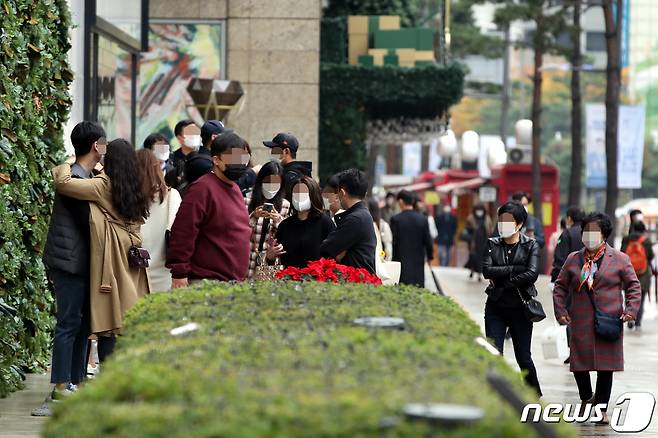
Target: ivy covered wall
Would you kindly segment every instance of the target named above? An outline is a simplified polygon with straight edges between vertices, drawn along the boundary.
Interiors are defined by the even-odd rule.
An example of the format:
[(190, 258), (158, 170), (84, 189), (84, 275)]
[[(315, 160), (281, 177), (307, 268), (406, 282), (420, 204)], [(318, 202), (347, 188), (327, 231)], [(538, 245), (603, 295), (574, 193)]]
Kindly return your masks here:
[(53, 195), (50, 180), (50, 169), (63, 159), (62, 126), (67, 117), (70, 104), (68, 87), (73, 76), (67, 65), (67, 52), (70, 46), (68, 33), (70, 17), (66, 0), (0, 0), (0, 269), (0, 397), (21, 386), (22, 375), (25, 371), (39, 369), (46, 364), (50, 354), (51, 316), (54, 307), (41, 260), (42, 247), (45, 241)]

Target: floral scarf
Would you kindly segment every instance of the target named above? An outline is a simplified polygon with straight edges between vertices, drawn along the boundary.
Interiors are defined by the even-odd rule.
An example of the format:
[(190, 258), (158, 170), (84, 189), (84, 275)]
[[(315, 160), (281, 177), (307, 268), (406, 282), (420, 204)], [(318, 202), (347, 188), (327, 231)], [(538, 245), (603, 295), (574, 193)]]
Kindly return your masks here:
[(594, 254), (590, 254), (586, 249), (585, 254), (585, 261), (581, 270), (580, 276), (581, 282), (578, 290), (580, 291), (586, 282), (590, 291), (592, 288), (595, 273), (598, 271), (598, 267), (596, 263), (603, 255), (605, 251), (607, 245), (604, 243)]

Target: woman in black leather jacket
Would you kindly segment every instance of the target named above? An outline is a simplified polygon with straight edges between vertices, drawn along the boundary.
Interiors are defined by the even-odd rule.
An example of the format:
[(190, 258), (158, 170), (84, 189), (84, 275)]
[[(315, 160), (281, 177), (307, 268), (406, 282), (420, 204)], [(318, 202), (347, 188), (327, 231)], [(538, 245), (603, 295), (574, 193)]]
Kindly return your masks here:
[(538, 277), (538, 270), (540, 247), (536, 240), (529, 238), (520, 232), (527, 218), (527, 213), (521, 204), (509, 202), (498, 208), (498, 227), (499, 237), (489, 238), (483, 261), (483, 276), (491, 281), (486, 291), (488, 297), (485, 307), (485, 328), (486, 336), (494, 341), (495, 345), (502, 355), (506, 330), (510, 332), (517, 362), (522, 371), (527, 371), (525, 378), (526, 382), (542, 395), (531, 353), (531, 345), (533, 324), (525, 315), (522, 301), (538, 294), (534, 285)]

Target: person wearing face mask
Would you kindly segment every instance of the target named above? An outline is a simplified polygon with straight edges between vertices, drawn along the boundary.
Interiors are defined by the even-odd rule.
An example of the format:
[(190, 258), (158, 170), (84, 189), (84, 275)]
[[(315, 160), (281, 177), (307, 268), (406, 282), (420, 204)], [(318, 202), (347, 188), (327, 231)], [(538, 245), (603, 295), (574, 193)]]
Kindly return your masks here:
[(208, 279), (224, 281), (245, 279), (248, 273), (250, 252), (250, 241), (252, 232), (249, 222), (249, 217), (242, 193), (236, 182), (242, 174), (248, 160), (247, 142), (236, 134), (231, 132), (219, 136), (212, 142), (211, 153), (213, 164), (213, 171), (202, 176), (188, 188), (172, 228), (166, 265), (172, 272), (172, 288), (186, 287), (190, 281)]
[(171, 157), (171, 162), (172, 168), (165, 173), (165, 181), (168, 186), (183, 192), (187, 184), (185, 172), (186, 159), (190, 156), (199, 151), (202, 144), (202, 140), (200, 134), (200, 130), (192, 120), (187, 119), (177, 123), (174, 130), (175, 136), (181, 146), (176, 150)]
[(264, 146), (270, 148), (273, 158), (280, 161), (284, 169), (284, 188), (285, 198), (291, 202), (292, 196), (292, 188), (302, 176), (312, 177), (312, 163), (309, 161), (300, 161), (296, 160), (299, 147), (299, 143), (296, 137), (290, 133), (283, 132), (278, 134), (270, 141), (263, 141)]
[(450, 266), (450, 257), (457, 228), (457, 218), (452, 213), (450, 205), (445, 204), (442, 208), (442, 213), (438, 215), (435, 219), (436, 226), (438, 235), (437, 239), (438, 247), (438, 253), (439, 261), (441, 266)]
[(498, 221), (497, 226), (499, 237), (488, 238), (482, 262), (483, 276), (491, 282), (486, 290), (487, 297), (484, 314), (486, 336), (494, 341), (495, 348), (503, 355), (505, 336), (508, 329), (511, 335), (516, 360), (521, 370), (525, 372), (525, 381), (541, 396), (542, 394), (531, 352), (533, 324), (526, 316), (523, 302), (538, 295), (535, 285), (539, 275), (539, 243), (520, 233), (527, 218), (527, 213), (519, 203), (507, 202), (498, 209)]
[(170, 149), (167, 139), (163, 134), (157, 133), (152, 133), (143, 141), (143, 148), (152, 152), (158, 160), (160, 167), (164, 175), (173, 170), (174, 167), (170, 159), (171, 158)]
[(483, 204), (477, 204), (473, 209), (471, 214), (467, 218), (465, 228), (460, 239), (464, 240), (468, 243), (469, 253), (469, 258), (465, 266), (471, 271), (469, 277), (470, 278), (477, 274), (478, 281), (482, 281), (482, 257), (487, 245), (487, 239), (492, 235), (493, 225), (491, 218), (487, 215)]
[(342, 208), (346, 211), (336, 215), (335, 219), (337, 227), (321, 244), (320, 253), (323, 257), (335, 259), (338, 263), (357, 268), (363, 268), (372, 274), (376, 274), (376, 267), (375, 254), (377, 241), (372, 218), (364, 201), (368, 190), (368, 183), (365, 173), (357, 169), (349, 169), (340, 173), (339, 180), (339, 197)]
[(292, 200), (293, 214), (281, 222), (276, 233), (276, 239), (270, 242), (267, 252), (267, 258), (271, 263), (278, 257), (284, 267), (294, 267), (303, 268), (307, 266), (309, 262), (321, 259), (320, 244), (335, 228), (334, 222), (323, 212), (323, 206), (320, 188), (317, 182), (310, 177), (302, 176), (293, 188)]
[(393, 261), (401, 262), (400, 284), (414, 285), (418, 287), (425, 287), (425, 260), (433, 260), (433, 243), (430, 233), (428, 222), (425, 216), (414, 208), (415, 196), (411, 191), (401, 190), (397, 195), (401, 212), (391, 218), (391, 229), (393, 236)]
[(138, 162), (144, 173), (143, 189), (149, 196), (151, 203), (149, 208), (150, 214), (148, 218), (141, 228), (143, 239), (143, 247), (148, 250), (151, 257), (147, 271), (152, 292), (168, 291), (171, 287), (172, 279), (170, 271), (165, 267), (168, 235), (170, 234), (173, 223), (181, 203), (181, 197), (177, 190), (166, 186), (160, 167), (160, 163), (152, 152), (147, 149), (137, 151)]
[(259, 253), (264, 258), (263, 252), (267, 250), (268, 244), (276, 234), (279, 225), (284, 218), (288, 216), (291, 204), (283, 197), (282, 183), (283, 169), (279, 162), (271, 161), (262, 166), (257, 176), (254, 188), (245, 198), (250, 216), (250, 224), (252, 229), (250, 261), (248, 278), (251, 278), (257, 265)]
[[(623, 343), (623, 323), (635, 320), (640, 307), (641, 297), (641, 286), (629, 257), (605, 243), (613, 230), (613, 225), (609, 217), (602, 213), (591, 213), (582, 220), (582, 239), (584, 248), (569, 255), (558, 276), (553, 292), (554, 312), (558, 323), (571, 326), (570, 349), (570, 369), (574, 376), (583, 406), (609, 403), (613, 380), (613, 372), (624, 370)], [(606, 325), (615, 336), (605, 336), (601, 330), (595, 329), (595, 317), (602, 321), (609, 320)], [(597, 371), (596, 389), (593, 393), (589, 371)], [(608, 424), (607, 413), (600, 423)], [(570, 295), (572, 305), (567, 308), (567, 299)]]
[(322, 195), (323, 199), (324, 209), (329, 215), (333, 219), (336, 214), (343, 212), (340, 203), (338, 196), (339, 188), (339, 174), (334, 174), (328, 178), (324, 187), (322, 191)]
[[(545, 244), (545, 237), (543, 227), (535, 216), (528, 214), (528, 220), (526, 224), (526, 228), (534, 230), (534, 234), (533, 238), (538, 242), (541, 248), (543, 248)], [(512, 195), (512, 201), (517, 202), (523, 205), (524, 209), (528, 212), (528, 205), (532, 203), (532, 199), (528, 193), (524, 192), (517, 192)]]

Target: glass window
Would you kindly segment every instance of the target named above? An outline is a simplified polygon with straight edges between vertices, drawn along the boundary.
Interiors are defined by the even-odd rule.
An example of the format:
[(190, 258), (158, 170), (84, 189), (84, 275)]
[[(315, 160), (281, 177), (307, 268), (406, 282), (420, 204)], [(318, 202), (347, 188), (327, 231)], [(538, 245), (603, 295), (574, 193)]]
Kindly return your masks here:
[(108, 139), (123, 138), (130, 140), (133, 129), (132, 122), (132, 55), (117, 44), (101, 36), (98, 36), (98, 53), (97, 74), (94, 79), (96, 116), (98, 122), (103, 126), (106, 131)]
[(96, 5), (96, 12), (97, 16), (102, 18), (137, 40), (141, 41), (142, 5), (142, 1), (132, 0), (97, 0)]
[(597, 52), (606, 51), (606, 41), (604, 32), (586, 32), (586, 50), (588, 51)]
[(222, 79), (222, 65), (223, 57), (222, 22), (206, 23), (182, 23), (160, 22), (151, 20), (149, 27), (149, 51), (141, 54), (140, 60), (138, 98), (138, 118), (137, 145), (151, 133), (160, 132), (171, 138), (175, 124), (180, 120), (188, 118), (201, 123), (203, 120), (198, 110), (192, 105), (192, 101), (187, 91), (187, 87), (192, 78)]

